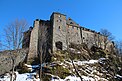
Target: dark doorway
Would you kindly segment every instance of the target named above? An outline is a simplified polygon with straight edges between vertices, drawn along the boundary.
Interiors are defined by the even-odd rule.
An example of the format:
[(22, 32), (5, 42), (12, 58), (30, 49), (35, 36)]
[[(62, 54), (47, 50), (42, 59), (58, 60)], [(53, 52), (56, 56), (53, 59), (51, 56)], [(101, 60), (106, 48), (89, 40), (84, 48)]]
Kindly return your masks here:
[(62, 50), (62, 42), (59, 41), (54, 44), (56, 44), (56, 48)]

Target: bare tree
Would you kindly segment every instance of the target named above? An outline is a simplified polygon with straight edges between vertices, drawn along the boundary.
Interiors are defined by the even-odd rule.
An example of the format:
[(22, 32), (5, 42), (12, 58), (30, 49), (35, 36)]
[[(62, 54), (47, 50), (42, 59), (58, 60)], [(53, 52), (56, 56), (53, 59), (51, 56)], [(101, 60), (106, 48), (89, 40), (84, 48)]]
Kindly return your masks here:
[(13, 78), (15, 66), (15, 60), (17, 59), (15, 59), (17, 55), (16, 54), (12, 54), (11, 50), (12, 52), (12, 50), (16, 50), (18, 54), (19, 50), (17, 49), (20, 49), (22, 45), (23, 35), (23, 31), (24, 33), (27, 27), (27, 23), (26, 20), (20, 20), (16, 19), (16, 20), (7, 25), (5, 29), (4, 28), (5, 32), (5, 42), (6, 42), (4, 46), (5, 46), (7, 50), (10, 50), (11, 58), (13, 64), (12, 65), (12, 71), (11, 80), (9, 81), (13, 81)]
[(20, 48), (21, 48), (21, 46), (23, 38), (23, 31), (24, 33), (27, 27), (27, 23), (26, 20), (20, 20), (16, 19), (16, 20), (7, 25), (5, 29), (5, 34), (7, 46), (10, 47), (8, 48), (14, 50)]
[(41, 24), (40, 25), (39, 29), (40, 27), (39, 32), (39, 44), (38, 48), (39, 52), (38, 50), (40, 62), (41, 67), (40, 65), (40, 73), (39, 71), (40, 77), (40, 81), (42, 81), (42, 63), (45, 62), (46, 58), (47, 54), (46, 56), (47, 52), (47, 46), (48, 48), (47, 43), (49, 36), (47, 29), (48, 29), (48, 28), (45, 23)]
[(100, 33), (104, 36), (105, 36), (104, 39), (104, 49), (106, 49), (106, 47), (109, 42), (110, 41), (114, 40), (114, 37), (111, 32), (110, 32), (106, 29), (101, 29)]
[(116, 49), (118, 54), (122, 54), (122, 41), (117, 41), (116, 44)]

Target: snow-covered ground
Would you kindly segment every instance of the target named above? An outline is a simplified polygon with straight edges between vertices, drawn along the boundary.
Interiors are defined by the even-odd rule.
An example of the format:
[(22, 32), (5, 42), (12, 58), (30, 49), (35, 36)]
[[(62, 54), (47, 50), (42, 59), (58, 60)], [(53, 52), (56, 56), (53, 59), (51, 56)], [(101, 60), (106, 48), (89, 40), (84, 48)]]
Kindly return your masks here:
[[(38, 79), (37, 79), (33, 76), (37, 74), (33, 73), (25, 73), (23, 74), (17, 74), (17, 77), (15, 81), (40, 81), (39, 77)], [(52, 76), (51, 81), (68, 81), (66, 80), (73, 81), (81, 81), (79, 77), (73, 76), (68, 76), (64, 79), (62, 79), (59, 77), (54, 75), (50, 75)], [(4, 76), (4, 78), (0, 78), (0, 81), (10, 81), (10, 76)], [(16, 73), (17, 73), (17, 72), (16, 71)]]
[(73, 62), (76, 64), (80, 65), (91, 64), (98, 63), (98, 60), (91, 60), (87, 61), (81, 61)]
[[(24, 74), (17, 74), (17, 77), (15, 81), (40, 81), (39, 77), (38, 79), (37, 79), (32, 76), (36, 74), (34, 73), (26, 73)], [(64, 79), (61, 79), (60, 77), (52, 75), (52, 77), (51, 81), (81, 81), (79, 77), (73, 76), (68, 76)], [(95, 80), (94, 78), (86, 76), (82, 76), (83, 80), (84, 81), (97, 81), (97, 79)], [(0, 78), (0, 81), (10, 81), (10, 77), (8, 76), (4, 76), (4, 78)], [(102, 79), (102, 80), (107, 81), (106, 79)]]
[[(39, 81), (39, 78), (37, 79), (33, 76), (36, 75), (36, 73), (30, 73), (18, 74), (18, 72), (16, 72), (16, 74), (17, 76), (15, 81)], [(10, 81), (10, 76), (4, 76), (4, 78), (0, 78), (0, 81)]]
[[(75, 65), (81, 65), (82, 66), (87, 65), (88, 67), (87, 66), (85, 70), (84, 71), (81, 67), (80, 71), (81, 70), (87, 74), (88, 74), (88, 76), (82, 75), (81, 76), (83, 80), (84, 81), (99, 81), (97, 80), (104, 81), (109, 81), (107, 79), (100, 77), (100, 76), (104, 75), (102, 73), (98, 73), (100, 72), (98, 71), (93, 67), (89, 67), (88, 65), (90, 64), (94, 64), (99, 62), (103, 62), (101, 61), (106, 59), (105, 58), (101, 58), (97, 60), (82, 61), (73, 61)], [(16, 74), (17, 76), (15, 81), (39, 81), (40, 79), (39, 78), (37, 79), (35, 78), (36, 74), (37, 73), (29, 73), (19, 74), (17, 71)], [(79, 77), (75, 76), (75, 73), (72, 77), (72, 75), (68, 76), (64, 79), (62, 79), (58, 76), (50, 74), (52, 76), (51, 81), (81, 81)], [(5, 76), (2, 78), (0, 78), (0, 81), (10, 81), (10, 76)], [(65, 61), (65, 62), (58, 63), (61, 65), (65, 67), (66, 67), (66, 65), (67, 63), (71, 65), (73, 64), (69, 61)], [(25, 64), (25, 66), (29, 67), (27, 68), (33, 68), (31, 69), (38, 68), (40, 67), (40, 65), (35, 65), (33, 66)], [(122, 79), (122, 76), (116, 75), (116, 77), (121, 77)], [(94, 73), (94, 72), (97, 74), (96, 76)], [(89, 72), (91, 73), (86, 73)]]

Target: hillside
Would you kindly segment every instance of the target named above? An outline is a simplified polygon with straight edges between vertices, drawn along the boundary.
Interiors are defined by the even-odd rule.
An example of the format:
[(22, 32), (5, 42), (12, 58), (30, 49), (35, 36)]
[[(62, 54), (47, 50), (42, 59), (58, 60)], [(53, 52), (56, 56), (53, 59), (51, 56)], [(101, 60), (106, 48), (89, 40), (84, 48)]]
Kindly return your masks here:
[(122, 59), (116, 55), (116, 53), (114, 51), (108, 52), (100, 48), (94, 47), (93, 47), (90, 49), (88, 49), (87, 45), (83, 44), (79, 45), (74, 45), (74, 44), (70, 46), (70, 52), (68, 51), (59, 51), (55, 52), (52, 56), (52, 63), (50, 63), (51, 71), (51, 72), (53, 75), (57, 75), (62, 78), (66, 78), (67, 76), (71, 76), (71, 75), (83, 78), (84, 81), (89, 80), (89, 81), (91, 80), (104, 81), (102, 80), (109, 81), (116, 81), (115, 76), (119, 76), (117, 74), (121, 75), (122, 72), (120, 72), (122, 65)]
[[(64, 50), (64, 51), (59, 50), (52, 54), (51, 55), (51, 62), (44, 63), (41, 65), (43, 70), (43, 76), (42, 76), (44, 81), (122, 81), (122, 58), (115, 53), (114, 51), (106, 51), (100, 48), (94, 46), (90, 49), (88, 49), (87, 45), (83, 44), (80, 45), (72, 44), (68, 50)], [(39, 72), (38, 71), (40, 66), (39, 64), (35, 65), (28, 65), (22, 62), (21, 67), (22, 65), (21, 70), (17, 70), (19, 71), (19, 74), (17, 74), (17, 78), (16, 81), (21, 81), (21, 80), (23, 76), (23, 81), (33, 81), (33, 80), (37, 81), (39, 80), (38, 75)], [(0, 78), (0, 80), (2, 80), (6, 78), (4, 78)]]

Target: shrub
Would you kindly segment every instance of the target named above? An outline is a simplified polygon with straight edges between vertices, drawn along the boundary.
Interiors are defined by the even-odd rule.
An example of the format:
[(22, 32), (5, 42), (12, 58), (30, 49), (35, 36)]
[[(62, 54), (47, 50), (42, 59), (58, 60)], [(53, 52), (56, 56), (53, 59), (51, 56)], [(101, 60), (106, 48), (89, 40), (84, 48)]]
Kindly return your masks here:
[(65, 77), (70, 75), (71, 74), (67, 68), (63, 68), (62, 66), (58, 66), (58, 65), (54, 67), (53, 68), (51, 71), (52, 74), (55, 75), (56, 75), (64, 79)]
[(30, 70), (24, 65), (26, 63), (20, 63), (20, 64), (19, 68), (22, 70), (17, 71), (21, 74), (24, 73), (28, 73), (32, 71)]
[(29, 59), (28, 63), (26, 63), (32, 65), (39, 64), (39, 57), (34, 57), (36, 58)]

